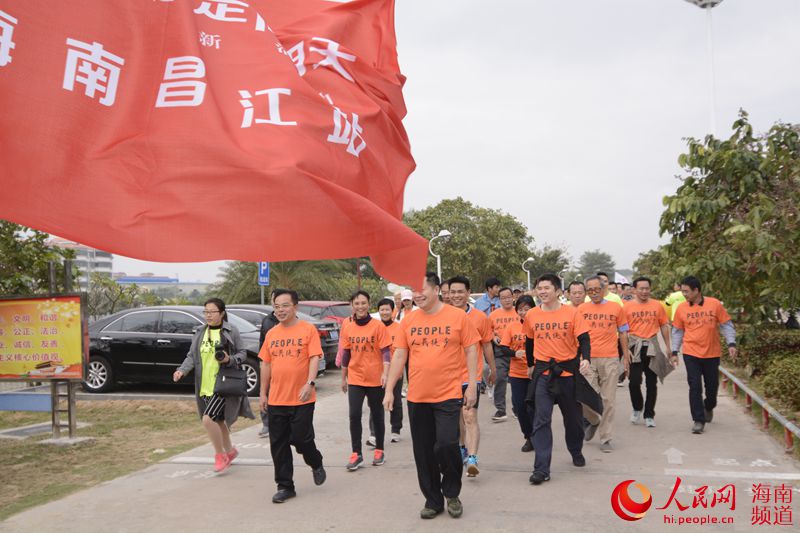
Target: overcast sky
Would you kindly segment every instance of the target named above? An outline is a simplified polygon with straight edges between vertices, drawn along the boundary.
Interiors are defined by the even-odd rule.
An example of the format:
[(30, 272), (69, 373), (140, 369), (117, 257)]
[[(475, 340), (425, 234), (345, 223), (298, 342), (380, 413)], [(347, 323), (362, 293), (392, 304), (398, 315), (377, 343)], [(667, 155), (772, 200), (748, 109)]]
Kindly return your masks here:
[[(496, 0), (397, 0), (397, 28), (400, 65), (408, 78), (405, 95), (409, 113), (405, 121), (417, 166), (406, 187), (406, 208), (421, 209), (458, 195), (484, 207), (501, 209), (525, 223), (538, 246), (547, 243), (566, 247), (576, 262), (583, 250), (599, 248), (612, 254), (619, 268), (629, 268), (639, 253), (657, 246), (662, 197), (676, 189), (677, 157), (685, 147), (684, 136), (702, 137), (711, 130), (706, 20), (704, 11), (682, 0)], [(727, 137), (739, 107), (747, 110), (757, 131), (766, 131), (775, 121), (800, 122), (800, 0), (726, 0), (713, 11), (717, 135)], [(114, 269), (132, 274), (151, 272), (192, 280), (213, 281), (222, 262), (185, 264), (150, 263), (115, 256)]]

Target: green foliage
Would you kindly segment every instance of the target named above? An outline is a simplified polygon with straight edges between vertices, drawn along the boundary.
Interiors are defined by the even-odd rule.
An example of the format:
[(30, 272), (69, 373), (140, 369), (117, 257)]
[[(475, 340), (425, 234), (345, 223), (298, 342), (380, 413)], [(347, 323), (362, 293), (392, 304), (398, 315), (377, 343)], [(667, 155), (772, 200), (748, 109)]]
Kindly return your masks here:
[(777, 309), (794, 309), (800, 296), (797, 274), (800, 270), (800, 141), (797, 128), (778, 122), (765, 135), (755, 136), (745, 112), (741, 111), (730, 138), (723, 141), (708, 135), (703, 141), (688, 139), (688, 151), (678, 158), (685, 173), (675, 194), (664, 198), (665, 209), (660, 222), (661, 234), (669, 234), (672, 240), (663, 249), (662, 258), (669, 271), (679, 276), (690, 274), (698, 276), (704, 284), (704, 292), (719, 296), (743, 323), (758, 324), (774, 316)]
[(608, 274), (611, 281), (614, 279), (615, 263), (611, 255), (598, 249), (584, 252), (581, 256), (579, 262), (579, 271), (583, 278), (595, 275), (598, 272), (604, 272)]
[[(466, 275), (471, 281), (475, 292), (483, 291), (483, 281), (492, 276), (497, 277), (505, 284), (521, 283), (525, 275), (521, 268), (522, 263), (531, 253), (529, 247), (532, 241), (525, 226), (514, 217), (497, 210), (479, 207), (459, 198), (443, 200), (436, 205), (422, 210), (414, 210), (404, 214), (404, 223), (419, 234), (429, 239), (445, 229), (453, 234), (447, 239), (437, 239), (433, 246), (436, 253), (441, 254), (442, 274), (445, 279), (457, 275)], [(429, 256), (428, 269), (436, 272), (436, 259)]]
[(74, 257), (74, 251), (47, 246), (48, 234), (9, 222), (0, 220), (0, 294), (11, 295), (28, 295), (50, 293), (48, 264), (51, 260), (56, 263), (57, 279), (57, 291), (63, 290), (64, 284), (63, 268), (62, 264), (64, 259)]
[(558, 274), (568, 268), (571, 260), (565, 250), (548, 244), (545, 244), (542, 248), (533, 250), (531, 257), (535, 260), (527, 262), (526, 267), (530, 270), (532, 283), (534, 283), (536, 278), (546, 273), (553, 273)]
[[(297, 291), (301, 299), (314, 300), (348, 300), (350, 294), (358, 288), (357, 268), (361, 269), (362, 287), (375, 297), (382, 296), (386, 293), (385, 283), (376, 275), (368, 259), (275, 262), (270, 264), (270, 286), (265, 288), (265, 300), (269, 301), (269, 291), (275, 288), (290, 288)], [(260, 303), (260, 288), (257, 283), (258, 274), (256, 263), (250, 262), (232, 261), (222, 271), (222, 281), (209, 288), (208, 295), (221, 297), (227, 303)]]
[(90, 278), (90, 284), (86, 299), (87, 312), (93, 320), (135, 306), (141, 291), (137, 285), (120, 285), (114, 280), (98, 273), (93, 273)]
[[(745, 340), (740, 346), (740, 356), (737, 363), (746, 366), (751, 377), (762, 375), (766, 374), (775, 362), (782, 359), (800, 356), (800, 330), (789, 330), (777, 327), (761, 328), (755, 333), (744, 335)], [(739, 333), (747, 333), (747, 329), (754, 329), (745, 327)]]
[(659, 248), (645, 252), (640, 253), (633, 265), (634, 271), (634, 277), (631, 281), (637, 277), (642, 276), (649, 277), (652, 281), (652, 292), (653, 296), (660, 299), (664, 299), (667, 295), (673, 291), (673, 283), (680, 281), (679, 277), (672, 271), (667, 261), (664, 247), (660, 246)]
[(792, 356), (778, 360), (771, 364), (762, 382), (765, 391), (768, 395), (781, 400), (785, 402), (794, 409), (800, 410), (800, 385), (800, 354), (796, 353)]

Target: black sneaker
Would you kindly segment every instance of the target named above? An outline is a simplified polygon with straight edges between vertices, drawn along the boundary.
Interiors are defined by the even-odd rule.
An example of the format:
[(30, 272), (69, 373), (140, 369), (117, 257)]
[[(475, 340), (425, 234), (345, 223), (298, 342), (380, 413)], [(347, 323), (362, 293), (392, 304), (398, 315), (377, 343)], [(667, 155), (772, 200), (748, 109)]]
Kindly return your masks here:
[(713, 410), (711, 409), (704, 409), (704, 413), (705, 423), (709, 423), (712, 422), (713, 418)]
[(312, 473), (314, 482), (316, 486), (322, 485), (326, 480), (326, 472), (323, 466), (321, 466), (315, 469), (312, 469)]
[(447, 499), (447, 510), (449, 515), (454, 518), (458, 518), (462, 516), (463, 512), (463, 506), (458, 497)]
[(696, 421), (693, 425), (691, 432), (694, 434), (702, 434), (704, 430), (704, 425), (706, 425), (702, 422)]
[(539, 472), (533, 472), (529, 479), (530, 483), (534, 485), (539, 485), (542, 483), (550, 480), (550, 475)]
[(443, 509), (435, 509), (424, 507), (420, 512), (420, 517), (423, 519), (432, 519), (443, 512)]
[(293, 490), (285, 489), (279, 489), (272, 498), (272, 502), (278, 504), (283, 503), (289, 499), (295, 497), (297, 493)]
[(530, 439), (526, 439), (524, 444), (521, 448), (522, 453), (523, 452), (530, 452), (534, 451), (534, 447), (531, 440)]
[(583, 467), (586, 465), (586, 461), (584, 457), (581, 453), (578, 454), (574, 456), (572, 461), (574, 466), (579, 467)]
[(599, 424), (593, 425), (589, 424), (585, 429), (585, 433), (584, 440), (587, 442), (592, 440), (595, 435), (597, 430), (599, 426)]
[(507, 415), (505, 411), (501, 411), (499, 410), (492, 416), (492, 420), (496, 422), (499, 422), (507, 420)]

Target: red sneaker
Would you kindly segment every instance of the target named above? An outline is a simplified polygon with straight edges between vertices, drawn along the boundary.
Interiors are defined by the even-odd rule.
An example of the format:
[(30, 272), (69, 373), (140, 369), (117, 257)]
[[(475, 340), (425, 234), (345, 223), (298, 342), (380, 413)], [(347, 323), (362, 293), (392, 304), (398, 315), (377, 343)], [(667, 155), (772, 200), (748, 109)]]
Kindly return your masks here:
[(373, 466), (379, 466), (384, 464), (385, 462), (385, 458), (384, 451), (379, 449), (376, 449), (374, 453)]
[(227, 453), (228, 459), (231, 464), (239, 455), (238, 450), (234, 447), (233, 447), (230, 452)]
[(224, 472), (230, 465), (230, 460), (228, 454), (222, 453), (224, 454), (215, 454), (215, 460), (214, 471), (218, 473)]

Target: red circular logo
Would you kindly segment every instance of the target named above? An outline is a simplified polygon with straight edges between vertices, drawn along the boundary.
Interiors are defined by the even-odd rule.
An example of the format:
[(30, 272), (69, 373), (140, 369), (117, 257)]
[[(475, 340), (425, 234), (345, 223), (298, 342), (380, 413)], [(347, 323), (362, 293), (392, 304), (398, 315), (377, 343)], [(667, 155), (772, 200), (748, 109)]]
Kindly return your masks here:
[[(615, 513), (621, 518), (627, 521), (637, 521), (644, 517), (647, 511), (652, 504), (652, 497), (648, 488), (644, 484), (637, 483), (633, 480), (626, 480), (616, 486), (611, 495), (611, 505)], [(643, 499), (641, 502), (634, 501), (629, 494), (629, 486), (633, 484), (641, 492)]]

